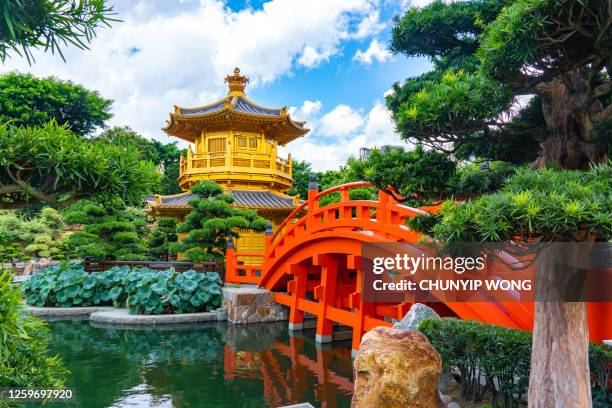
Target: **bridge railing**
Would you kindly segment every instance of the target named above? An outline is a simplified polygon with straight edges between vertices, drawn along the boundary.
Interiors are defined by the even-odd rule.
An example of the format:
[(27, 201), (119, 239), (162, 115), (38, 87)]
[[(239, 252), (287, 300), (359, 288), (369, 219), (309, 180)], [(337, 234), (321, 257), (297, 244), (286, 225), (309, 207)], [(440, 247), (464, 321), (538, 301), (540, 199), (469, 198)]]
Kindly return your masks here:
[(262, 278), (263, 268), (262, 264), (245, 264), (240, 258), (260, 258), (263, 262), (263, 253), (257, 252), (239, 252), (234, 249), (233, 243), (228, 245), (226, 252), (226, 259), (225, 282), (230, 283), (235, 283), (258, 284)]
[[(354, 189), (373, 187), (369, 182), (360, 181), (336, 186), (319, 192), (315, 185), (311, 185), (308, 194), (308, 199), (295, 209), (272, 234), (266, 234), (264, 253), (255, 253), (237, 252), (232, 243), (226, 253), (226, 281), (233, 283), (244, 283), (259, 284), (266, 265), (248, 265), (238, 259), (250, 256), (259, 256), (263, 260), (274, 255), (276, 249), (284, 244), (284, 240), (297, 235), (301, 235), (331, 226), (333, 221), (350, 218), (354, 219), (357, 226), (361, 223), (372, 222), (391, 224), (404, 229), (405, 220), (424, 211), (399, 204), (386, 193), (379, 191), (377, 200), (350, 200), (350, 191)], [(339, 201), (320, 206), (322, 198), (339, 192)]]

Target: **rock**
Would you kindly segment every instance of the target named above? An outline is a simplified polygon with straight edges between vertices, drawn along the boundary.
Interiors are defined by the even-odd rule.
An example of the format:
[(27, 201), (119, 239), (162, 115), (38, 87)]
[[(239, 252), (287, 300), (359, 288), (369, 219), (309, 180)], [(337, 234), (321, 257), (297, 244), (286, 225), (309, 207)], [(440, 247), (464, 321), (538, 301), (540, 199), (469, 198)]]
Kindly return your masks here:
[(443, 404), (447, 405), (452, 402), (452, 398), (449, 396), (448, 395), (440, 394), (440, 400), (441, 400)]
[(461, 408), (459, 404), (455, 402), (450, 402), (447, 406), (447, 408)]
[(439, 398), (439, 394), (436, 387), (439, 381), (442, 364), (440, 356), (430, 343), (426, 336), (417, 331), (406, 331), (383, 327), (377, 327), (365, 334), (362, 339), (359, 351), (354, 362), (355, 374), (354, 394), (351, 408), (438, 408), (444, 406)]
[(401, 321), (395, 323), (393, 328), (401, 330), (417, 330), (418, 325), (421, 320), (428, 318), (435, 318), (439, 319), (440, 317), (433, 309), (423, 304), (419, 303), (415, 303), (406, 314)]

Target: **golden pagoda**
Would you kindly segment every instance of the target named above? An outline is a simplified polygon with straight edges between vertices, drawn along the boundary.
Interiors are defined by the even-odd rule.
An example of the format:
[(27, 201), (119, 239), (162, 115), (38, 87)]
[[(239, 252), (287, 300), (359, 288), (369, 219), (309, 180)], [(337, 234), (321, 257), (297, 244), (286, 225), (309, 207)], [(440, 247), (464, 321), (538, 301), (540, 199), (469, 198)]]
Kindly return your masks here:
[[(245, 88), (249, 80), (236, 67), (233, 74), (225, 77), (229, 90), (224, 98), (211, 104), (189, 108), (175, 106), (166, 125), (162, 130), (168, 134), (189, 142), (186, 156), (180, 158), (180, 172), (178, 183), (185, 193), (169, 196), (155, 196), (149, 203), (149, 212), (153, 215), (174, 217), (182, 220), (191, 209), (187, 202), (192, 196), (189, 190), (196, 182), (203, 180), (215, 181), (235, 197), (235, 206), (256, 210), (263, 217), (271, 221), (275, 228), (300, 204), (298, 198), (284, 194), (292, 184), (291, 157), (284, 159), (277, 156), (279, 144), (283, 146), (295, 139), (304, 135), (309, 131), (302, 122), (292, 120), (285, 107), (276, 109), (264, 107), (253, 102), (246, 97)], [(263, 234), (242, 230), (236, 244), (237, 251), (263, 251)]]

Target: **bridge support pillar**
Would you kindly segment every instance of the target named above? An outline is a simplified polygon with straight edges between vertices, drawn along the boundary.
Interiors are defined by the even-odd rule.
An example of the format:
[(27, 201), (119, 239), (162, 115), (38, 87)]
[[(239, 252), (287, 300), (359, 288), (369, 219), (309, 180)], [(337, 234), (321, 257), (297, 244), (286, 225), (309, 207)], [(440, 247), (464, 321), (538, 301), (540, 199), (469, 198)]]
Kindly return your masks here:
[(303, 330), (304, 326), (304, 312), (298, 309), (298, 302), (300, 298), (305, 298), (307, 286), (308, 271), (306, 266), (297, 264), (290, 265), (290, 273), (294, 276), (293, 280), (289, 282), (288, 287), (289, 290), (292, 294), (291, 305), (289, 315), (289, 323), (288, 328), (292, 331), (296, 331)]
[(313, 259), (313, 264), (321, 267), (321, 284), (318, 289), (318, 293), (319, 309), (317, 317), (316, 343), (330, 343), (333, 339), (333, 321), (328, 318), (328, 307), (334, 306), (335, 295), (335, 291), (337, 283), (338, 267), (338, 261), (334, 258), (328, 255), (316, 255)]

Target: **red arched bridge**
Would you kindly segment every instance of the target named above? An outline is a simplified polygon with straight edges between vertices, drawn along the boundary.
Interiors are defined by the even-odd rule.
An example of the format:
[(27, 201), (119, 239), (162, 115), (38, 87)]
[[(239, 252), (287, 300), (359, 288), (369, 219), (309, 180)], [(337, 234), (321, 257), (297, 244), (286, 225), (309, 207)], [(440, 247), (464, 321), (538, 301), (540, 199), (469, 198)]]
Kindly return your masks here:
[[(334, 187), (321, 192), (310, 188), (307, 200), (293, 212), (273, 234), (266, 236), (264, 253), (240, 253), (228, 247), (226, 278), (228, 283), (251, 283), (275, 292), (275, 300), (289, 308), (289, 330), (301, 330), (306, 322), (315, 322), (311, 318), (316, 318), (316, 342), (328, 342), (334, 339), (334, 326), (344, 326), (352, 329), (352, 348), (358, 350), (362, 334), (377, 326), (392, 326), (391, 319), (400, 320), (413, 304), (406, 302), (365, 302), (362, 290), (363, 275), (361, 257), (362, 244), (384, 242), (416, 243), (422, 236), (406, 226), (406, 220), (426, 211), (435, 211), (435, 208), (413, 208), (400, 204), (380, 190), (377, 200), (350, 200), (350, 190), (372, 186), (366, 182), (355, 182)], [(449, 302), (428, 304), (443, 316), (451, 316), (528, 330), (533, 328), (533, 304), (529, 302), (493, 302)], [(603, 317), (611, 311), (610, 303), (592, 303), (588, 305), (591, 340), (601, 340), (611, 334)], [(238, 260), (243, 257), (261, 256), (262, 265), (246, 265)], [(339, 196), (339, 200), (330, 204), (320, 205), (322, 199), (331, 195)]]

